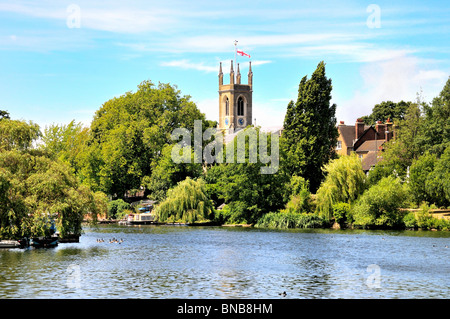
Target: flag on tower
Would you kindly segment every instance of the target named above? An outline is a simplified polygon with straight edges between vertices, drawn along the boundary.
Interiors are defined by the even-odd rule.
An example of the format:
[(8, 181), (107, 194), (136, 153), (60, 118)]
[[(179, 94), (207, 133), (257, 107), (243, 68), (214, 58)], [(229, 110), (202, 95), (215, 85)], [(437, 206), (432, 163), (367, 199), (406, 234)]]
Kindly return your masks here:
[(242, 56), (246, 56), (250, 58), (250, 55), (246, 53), (241, 50), (237, 50), (237, 54), (238, 54)]

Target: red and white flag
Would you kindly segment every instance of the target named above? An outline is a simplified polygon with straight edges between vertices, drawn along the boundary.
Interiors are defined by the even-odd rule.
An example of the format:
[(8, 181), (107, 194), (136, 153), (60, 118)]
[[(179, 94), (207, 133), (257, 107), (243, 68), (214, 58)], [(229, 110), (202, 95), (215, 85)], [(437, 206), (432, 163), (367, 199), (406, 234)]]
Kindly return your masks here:
[(237, 54), (238, 54), (242, 56), (246, 56), (250, 58), (250, 55), (246, 53), (241, 50), (237, 50)]

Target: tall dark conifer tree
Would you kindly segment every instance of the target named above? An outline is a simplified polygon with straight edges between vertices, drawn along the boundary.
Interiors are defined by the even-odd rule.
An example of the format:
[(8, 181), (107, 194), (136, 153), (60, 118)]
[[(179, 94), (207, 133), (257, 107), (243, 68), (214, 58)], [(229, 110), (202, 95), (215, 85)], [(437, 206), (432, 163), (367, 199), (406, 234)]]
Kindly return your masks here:
[(310, 188), (313, 193), (317, 190), (323, 178), (323, 173), (322, 168), (329, 160), (335, 156), (335, 146), (337, 141), (338, 133), (336, 126), (336, 119), (335, 114), (336, 108), (336, 104), (330, 104), (332, 87), (332, 81), (325, 76), (325, 63), (321, 61), (309, 80), (305, 75), (301, 80), (299, 86), (298, 97), (295, 105), (292, 100), (288, 105), (284, 123), (284, 128), (281, 140), (281, 152), (282, 159), (280, 164), (287, 174), (301, 176), (310, 181)]

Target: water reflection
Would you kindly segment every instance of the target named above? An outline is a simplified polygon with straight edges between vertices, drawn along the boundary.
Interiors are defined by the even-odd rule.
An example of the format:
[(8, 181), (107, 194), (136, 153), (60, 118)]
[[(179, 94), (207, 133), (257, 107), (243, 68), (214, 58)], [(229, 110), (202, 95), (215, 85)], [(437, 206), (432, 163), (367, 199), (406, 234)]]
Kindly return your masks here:
[[(287, 291), (287, 298), (447, 298), (450, 284), (448, 276), (450, 251), (450, 236), (445, 232), (389, 232), (306, 230), (278, 231), (242, 228), (146, 226), (132, 227), (107, 225), (94, 228), (87, 228), (79, 243), (62, 244), (52, 249), (0, 250), (0, 298), (233, 298), (280, 298), (279, 293)], [(377, 265), (380, 270), (380, 287), (370, 287), (367, 283), (369, 265)], [(112, 237), (124, 239), (121, 243), (108, 243)], [(98, 242), (98, 238), (104, 238), (105, 242)], [(70, 279), (79, 284), (72, 285)]]

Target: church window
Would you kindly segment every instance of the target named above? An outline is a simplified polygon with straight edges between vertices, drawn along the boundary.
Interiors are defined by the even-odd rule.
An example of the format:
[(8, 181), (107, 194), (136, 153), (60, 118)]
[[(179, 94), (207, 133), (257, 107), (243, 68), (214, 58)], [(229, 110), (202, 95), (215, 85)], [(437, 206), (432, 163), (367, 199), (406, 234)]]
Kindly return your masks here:
[(237, 109), (237, 115), (239, 116), (243, 116), (244, 114), (244, 101), (242, 97), (240, 97), (238, 98)]
[(228, 97), (226, 97), (225, 104), (225, 115), (228, 116), (229, 116), (229, 101)]

